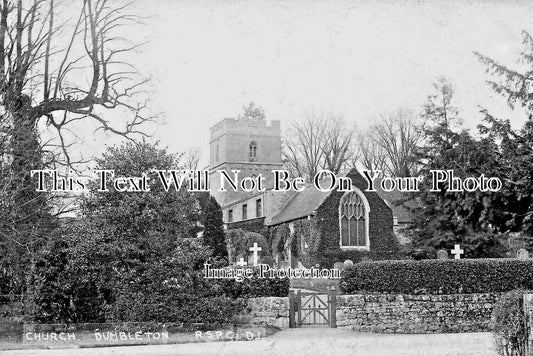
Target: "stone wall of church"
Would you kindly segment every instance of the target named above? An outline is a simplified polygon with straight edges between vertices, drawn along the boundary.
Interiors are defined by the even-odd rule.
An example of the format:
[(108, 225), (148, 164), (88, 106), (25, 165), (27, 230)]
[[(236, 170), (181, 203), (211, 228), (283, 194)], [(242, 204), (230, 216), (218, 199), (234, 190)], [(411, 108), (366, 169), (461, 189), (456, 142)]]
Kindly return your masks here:
[(316, 214), (313, 218), (319, 231), (321, 237), (320, 242), (316, 247), (316, 256), (312, 258), (323, 266), (330, 267), (336, 262), (342, 262), (347, 259), (357, 262), (361, 261), (365, 257), (372, 260), (397, 259), (403, 258), (399, 251), (399, 244), (397, 239), (394, 234), (392, 210), (375, 192), (366, 192), (366, 181), (359, 173), (349, 175), (354, 185), (360, 188), (368, 201), (370, 206), (369, 219), (370, 220), (369, 229), (370, 248), (369, 251), (348, 249), (341, 249), (340, 244), (339, 203), (344, 193), (336, 191), (329, 195), (326, 199), (319, 207)]
[(499, 298), (501, 294), (487, 293), (485, 294), (428, 295), (377, 294), (361, 295), (339, 295), (337, 299), (337, 326), (351, 329), (355, 331), (391, 333), (433, 333), (456, 332), (471, 332), (488, 331), (493, 307)]
[(333, 192), (322, 204), (317, 211), (315, 218), (322, 237), (318, 251), (322, 251), (322, 258), (321, 265), (331, 266), (336, 262), (341, 262), (347, 259), (351, 259), (354, 263), (360, 261), (365, 257), (372, 260), (393, 259), (398, 259), (399, 244), (394, 234), (392, 212), (388, 206), (374, 193), (364, 193), (371, 207), (369, 215), (369, 232), (370, 246), (369, 251), (348, 249), (341, 249), (340, 244), (340, 228), (338, 216), (339, 202), (344, 193), (340, 192)]
[(272, 326), (284, 329), (289, 328), (289, 301), (288, 297), (263, 297), (261, 298), (249, 298), (247, 301), (247, 306), (241, 313), (234, 317), (234, 322), (241, 324), (247, 324), (268, 326)]
[[(316, 215), (279, 225), (271, 228), (271, 240), (276, 244), (279, 240), (283, 244), (290, 236), (293, 254), (304, 266), (309, 267), (318, 264), (324, 267), (332, 267), (335, 262), (342, 262), (349, 259), (355, 263), (359, 262), (364, 258), (376, 260), (401, 259), (405, 258), (399, 250), (399, 244), (394, 234), (393, 227), (392, 211), (378, 196), (372, 193), (365, 193), (371, 207), (369, 228), (370, 250), (343, 250), (340, 246), (340, 229), (338, 216), (339, 202), (344, 193), (340, 192), (333, 192), (317, 209)], [(293, 232), (292, 236), (287, 235), (291, 225)]]
[(265, 217), (256, 218), (240, 221), (235, 222), (226, 224), (228, 230), (235, 229), (241, 229), (247, 231), (254, 232), (262, 234), (265, 238), (269, 238), (268, 228), (264, 224)]
[(365, 258), (372, 260), (401, 259), (406, 258), (400, 252), (399, 243), (394, 233), (392, 210), (376, 193), (365, 192), (366, 182), (359, 173), (349, 175), (355, 185), (361, 188), (370, 206), (369, 219), (369, 228), (370, 250), (341, 249), (340, 244), (339, 203), (345, 192), (332, 192), (316, 210), (315, 215), (277, 225), (268, 229), (264, 224), (264, 219), (251, 219), (227, 224), (228, 229), (240, 229), (260, 233), (271, 242), (273, 256), (280, 252), (281, 248), (286, 247), (290, 244), (290, 250), (294, 258), (293, 265), (296, 259), (308, 268), (317, 264), (323, 267), (331, 268), (335, 262), (342, 262), (349, 259), (356, 263)]

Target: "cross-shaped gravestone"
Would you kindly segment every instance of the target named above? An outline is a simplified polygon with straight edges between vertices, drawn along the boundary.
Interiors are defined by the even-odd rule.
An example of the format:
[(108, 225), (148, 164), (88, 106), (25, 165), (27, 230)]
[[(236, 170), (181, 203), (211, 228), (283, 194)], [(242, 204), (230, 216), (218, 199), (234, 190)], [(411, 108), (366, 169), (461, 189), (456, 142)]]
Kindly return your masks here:
[(239, 261), (237, 263), (236, 262), (237, 266), (247, 266), (247, 262), (243, 260), (245, 259), (242, 256)]
[(253, 247), (252, 247), (249, 249), (252, 253), (253, 251), (253, 265), (256, 266), (257, 266), (258, 258), (258, 252), (262, 251), (262, 248), (258, 246), (256, 242), (254, 242)]
[(460, 259), (460, 255), (463, 254), (464, 254), (464, 250), (460, 249), (460, 245), (459, 244), (455, 244), (454, 249), (450, 252), (455, 255), (454, 258), (456, 259)]

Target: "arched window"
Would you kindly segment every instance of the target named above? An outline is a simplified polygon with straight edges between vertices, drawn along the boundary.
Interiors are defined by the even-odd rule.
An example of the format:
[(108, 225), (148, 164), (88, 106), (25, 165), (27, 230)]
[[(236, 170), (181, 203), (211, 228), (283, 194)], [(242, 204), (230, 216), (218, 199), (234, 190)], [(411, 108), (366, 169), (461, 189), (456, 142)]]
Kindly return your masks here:
[(368, 229), (368, 219), (369, 207), (365, 197), (359, 191), (349, 191), (341, 199), (339, 209), (340, 231), (340, 244), (341, 248), (369, 248)]
[(251, 141), (249, 147), (249, 160), (251, 161), (255, 161), (257, 157), (257, 144), (255, 141)]

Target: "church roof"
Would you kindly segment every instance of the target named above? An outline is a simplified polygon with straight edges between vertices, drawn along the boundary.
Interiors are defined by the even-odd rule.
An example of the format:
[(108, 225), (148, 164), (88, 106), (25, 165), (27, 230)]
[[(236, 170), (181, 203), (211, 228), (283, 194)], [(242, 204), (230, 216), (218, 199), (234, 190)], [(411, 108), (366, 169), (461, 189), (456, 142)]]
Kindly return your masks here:
[[(329, 195), (332, 192), (323, 192), (317, 189), (314, 185), (308, 184), (302, 192), (295, 192), (272, 218), (269, 225), (275, 225), (303, 218), (310, 215), (313, 215), (315, 211)], [(324, 186), (327, 186), (327, 182), (331, 178), (326, 178), (320, 182), (324, 182)]]
[[(271, 226), (303, 218), (314, 214), (316, 210), (331, 193), (333, 190), (329, 192), (323, 192), (319, 190), (312, 184), (308, 184), (302, 192), (295, 192), (289, 197), (285, 203), (272, 218), (268, 224)], [(405, 193), (397, 191), (387, 192), (381, 189), (380, 184), (376, 184), (376, 192), (386, 203), (392, 210), (399, 223), (407, 223), (411, 222), (411, 218), (408, 207), (414, 207), (418, 204), (413, 200), (406, 200)], [(322, 186), (328, 186), (331, 178), (327, 177), (320, 181)]]

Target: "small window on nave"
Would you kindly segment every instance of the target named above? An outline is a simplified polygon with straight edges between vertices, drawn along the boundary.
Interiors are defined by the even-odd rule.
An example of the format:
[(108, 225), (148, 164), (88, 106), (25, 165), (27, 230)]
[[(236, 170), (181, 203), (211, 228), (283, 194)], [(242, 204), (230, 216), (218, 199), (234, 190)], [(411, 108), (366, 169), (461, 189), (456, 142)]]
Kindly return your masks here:
[(262, 208), (262, 201), (261, 199), (257, 199), (256, 202), (256, 217), (261, 217), (263, 215)]
[(242, 207), (242, 220), (244, 220), (248, 219), (247, 204), (243, 204)]

